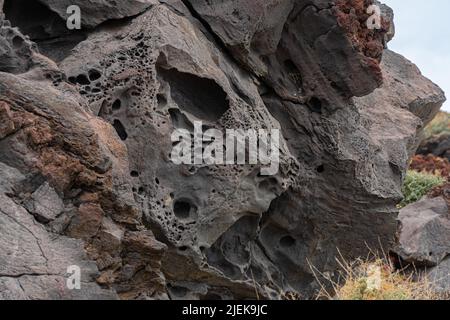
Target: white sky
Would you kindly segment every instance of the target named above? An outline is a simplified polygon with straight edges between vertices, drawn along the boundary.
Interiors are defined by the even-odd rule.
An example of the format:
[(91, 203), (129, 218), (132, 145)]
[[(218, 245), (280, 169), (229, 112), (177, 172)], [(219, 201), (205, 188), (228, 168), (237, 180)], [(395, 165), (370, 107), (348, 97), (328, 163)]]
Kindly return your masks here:
[[(445, 91), (448, 98), (450, 99), (450, 0), (381, 0), (394, 10), (395, 16), (396, 33), (395, 37), (389, 44), (390, 49), (399, 53), (415, 63), (421, 70), (423, 74), (437, 84)], [(450, 111), (450, 100), (444, 106), (445, 111)]]

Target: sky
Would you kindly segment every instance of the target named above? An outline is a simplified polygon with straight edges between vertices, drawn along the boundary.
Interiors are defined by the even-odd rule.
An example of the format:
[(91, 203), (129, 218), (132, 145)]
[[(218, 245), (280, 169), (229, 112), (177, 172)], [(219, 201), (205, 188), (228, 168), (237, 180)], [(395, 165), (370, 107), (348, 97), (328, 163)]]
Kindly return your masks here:
[[(403, 55), (417, 65), (421, 70), (423, 74), (441, 87), (446, 93), (447, 98), (450, 99), (450, 0), (381, 0), (394, 10), (395, 17), (396, 33), (395, 37), (388, 45), (390, 49)], [(450, 112), (450, 101), (447, 101), (442, 109)]]

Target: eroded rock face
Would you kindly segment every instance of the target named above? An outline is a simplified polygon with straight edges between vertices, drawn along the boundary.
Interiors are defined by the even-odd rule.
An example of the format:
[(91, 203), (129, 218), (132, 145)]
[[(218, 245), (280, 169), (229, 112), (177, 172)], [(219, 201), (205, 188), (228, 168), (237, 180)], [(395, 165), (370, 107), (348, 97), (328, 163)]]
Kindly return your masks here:
[[(87, 111), (88, 107), (79, 94), (69, 85), (63, 82), (56, 85), (47, 79), (58, 68), (48, 60), (48, 65), (42, 64), (29, 72), (18, 76), (7, 73), (0, 73), (0, 112), (2, 116), (0, 155), (2, 182), (0, 208), (2, 216), (1, 267), (2, 287), (0, 291), (5, 298), (56, 299), (83, 298), (94, 299), (122, 297), (127, 298), (165, 297), (164, 278), (160, 272), (160, 262), (166, 246), (155, 239), (152, 233), (143, 226), (140, 212), (134, 199), (131, 187), (126, 148), (117, 137), (113, 128)], [(66, 285), (67, 269), (71, 264), (81, 268), (82, 291), (70, 291)], [(135, 245), (132, 239), (140, 239), (140, 245)]]
[[(281, 98), (298, 103), (309, 103), (313, 109), (323, 108), (336, 109), (341, 101), (340, 97), (365, 96), (382, 83), (381, 74), (378, 64), (382, 54), (384, 32), (369, 30), (365, 24), (369, 16), (365, 13), (370, 1), (358, 1), (342, 0), (333, 4), (328, 1), (312, 1), (308, 0), (296, 1), (248, 1), (242, 0), (222, 2), (218, 1), (210, 3), (204, 0), (189, 0), (189, 5), (194, 14), (199, 16), (238, 61), (265, 81)], [(389, 24), (386, 20), (383, 28), (388, 28)]]
[(81, 16), (82, 25), (87, 28), (95, 27), (104, 22), (109, 20), (118, 19), (134, 16), (142, 12), (149, 7), (158, 3), (156, 0), (120, 0), (112, 1), (96, 0), (87, 2), (80, 0), (60, 1), (62, 0), (38, 0), (42, 3), (58, 14), (61, 18), (65, 19), (68, 17), (67, 8), (73, 5), (78, 6), (81, 10), (82, 15)]
[[(108, 11), (103, 1), (96, 1), (87, 9), (81, 4), (84, 22), (93, 29), (72, 49), (59, 56), (58, 64), (38, 53), (37, 47), (4, 21), (0, 30), (0, 53), (8, 60), (0, 60), (0, 195), (6, 199), (0, 203), (6, 242), (20, 241), (25, 244), (8, 254), (0, 250), (0, 259), (6, 261), (4, 297), (42, 298), (31, 289), (20, 289), (13, 270), (46, 259), (32, 246), (68, 246), (67, 259), (77, 265), (85, 265), (87, 298), (118, 297), (123, 299), (152, 298), (193, 299), (276, 298), (291, 292), (308, 299), (318, 287), (311, 266), (333, 277), (338, 267), (335, 258), (339, 250), (347, 259), (367, 254), (368, 248), (389, 250), (395, 241), (397, 204), (401, 198), (400, 187), (408, 161), (417, 146), (417, 132), (435, 115), (445, 98), (441, 90), (428, 80), (406, 59), (383, 48), (389, 38), (391, 16), (387, 15), (380, 30), (365, 30), (367, 1), (235, 1), (171, 0), (167, 1), (127, 3), (126, 10)], [(207, 129), (280, 129), (280, 171), (273, 176), (260, 176), (261, 165), (179, 166), (170, 161), (171, 135), (176, 128), (191, 130), (199, 119)], [(38, 268), (40, 285), (48, 287), (49, 296), (68, 299), (71, 292), (55, 296), (47, 279), (64, 276), (64, 271)], [(7, 218), (15, 213), (40, 231), (38, 241), (25, 232), (13, 232), (16, 223)], [(62, 18), (64, 1), (44, 1)], [(95, 28), (100, 22), (137, 15), (110, 26)], [(9, 258), (26, 250), (34, 252), (19, 259)], [(13, 31), (23, 46), (14, 46)], [(16, 11), (13, 21), (24, 21)], [(59, 242), (49, 241), (58, 234)]]

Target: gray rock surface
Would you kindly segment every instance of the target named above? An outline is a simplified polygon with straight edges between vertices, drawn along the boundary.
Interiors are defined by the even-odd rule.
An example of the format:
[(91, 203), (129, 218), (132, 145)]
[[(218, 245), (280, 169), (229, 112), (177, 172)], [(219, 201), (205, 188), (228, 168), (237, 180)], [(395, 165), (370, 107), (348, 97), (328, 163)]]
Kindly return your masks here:
[(68, 7), (75, 5), (79, 7), (81, 11), (82, 28), (90, 28), (95, 27), (104, 22), (109, 20), (120, 19), (137, 15), (149, 7), (158, 3), (160, 1), (152, 0), (114, 0), (116, 1), (94, 0), (87, 1), (81, 0), (37, 0), (44, 4), (59, 15), (62, 19), (66, 20), (69, 15), (67, 12)]
[[(160, 271), (160, 261), (166, 246), (155, 240), (152, 233), (144, 229), (131, 188), (126, 150), (112, 127), (87, 112), (87, 106), (69, 84), (62, 83), (58, 89), (40, 73), (50, 72), (44, 67), (39, 67), (19, 76), (0, 72), (0, 108), (7, 131), (0, 143), (0, 160), (2, 172), (2, 182), (0, 208), (2, 214), (1, 223), (0, 273), (5, 280), (0, 291), (7, 297), (16, 297), (34, 299), (75, 299), (150, 298), (163, 298), (167, 296), (161, 288), (164, 284), (164, 278)], [(80, 267), (82, 278), (81, 290), (68, 290), (66, 270), (71, 264)]]
[(434, 135), (422, 141), (417, 152), (419, 154), (426, 156), (431, 154), (437, 157), (444, 158), (450, 160), (450, 134), (446, 133), (443, 133), (438, 135)]
[[(35, 39), (38, 47), (5, 22), (0, 29), (0, 52), (7, 60), (0, 60), (0, 169), (4, 171), (0, 186), (5, 202), (0, 201), (5, 239), (9, 251), (0, 250), (5, 274), (25, 273), (21, 283), (6, 277), (2, 283), (5, 298), (24, 298), (23, 285), (27, 298), (74, 298), (73, 293), (57, 295), (51, 286), (43, 292), (32, 291), (61, 275), (61, 271), (47, 268), (38, 243), (54, 252), (65, 251), (67, 261), (90, 266), (85, 282), (88, 298), (154, 299), (267, 298), (278, 299), (291, 292), (308, 299), (318, 288), (310, 266), (335, 276), (337, 249), (348, 259), (367, 255), (368, 248), (389, 250), (395, 243), (397, 204), (401, 199), (401, 185), (409, 160), (417, 145), (417, 134), (439, 109), (445, 98), (441, 90), (420, 74), (419, 70), (403, 57), (385, 49), (391, 16), (385, 18), (382, 30), (370, 31), (364, 27), (365, 7), (353, 1), (239, 1), (171, 0), (145, 3), (116, 1), (120, 10), (109, 11), (107, 2), (95, 1), (83, 13), (84, 22), (93, 27), (80, 38), (51, 29), (43, 38), (70, 39), (68, 46)], [(171, 135), (175, 128), (192, 129), (195, 120), (201, 120), (207, 128), (281, 129), (280, 170), (275, 176), (259, 176), (260, 165), (196, 166), (176, 165), (168, 158), (172, 148)], [(9, 219), (12, 209), (39, 232), (39, 241), (22, 231)], [(18, 11), (8, 9), (5, 16), (31, 32), (37, 31)], [(43, 1), (62, 18), (64, 1)], [(23, 46), (15, 47), (11, 32), (18, 35)], [(56, 60), (58, 64), (38, 53), (38, 48)], [(128, 18), (108, 23), (110, 19)]]
[(365, 17), (365, 3), (352, 1), (339, 1), (332, 5), (327, 1), (294, 0), (278, 1), (259, 0), (255, 1), (237, 0), (224, 2), (220, 1), (191, 0), (184, 2), (189, 2), (194, 15), (198, 15), (227, 48), (235, 58), (247, 68), (260, 77), (283, 99), (299, 103), (307, 103), (313, 106), (319, 104), (328, 109), (338, 108), (337, 104), (342, 103), (340, 97), (364, 96), (382, 83), (377, 61), (381, 57), (384, 33), (369, 31), (365, 25), (357, 20), (358, 15)]
[(375, 4), (380, 6), (381, 12), (382, 17), (386, 20), (389, 21), (389, 27), (387, 32), (385, 36), (385, 42), (387, 43), (393, 39), (395, 35), (395, 15), (393, 10), (388, 6), (381, 2), (377, 0), (374, 1)]
[(446, 200), (440, 197), (436, 198), (429, 198), (425, 198), (400, 210), (399, 219), (401, 226), (399, 245), (395, 252), (407, 263), (413, 263), (419, 266), (436, 266), (450, 254), (450, 221), (449, 210)]
[(399, 242), (394, 251), (399, 257), (403, 268), (408, 267), (417, 277), (421, 278), (426, 277), (427, 282), (434, 293), (446, 298), (450, 293), (450, 261), (449, 257), (450, 253), (450, 213), (447, 200), (442, 197), (432, 198), (425, 197), (418, 202), (410, 205), (400, 210), (399, 219), (401, 226), (399, 234)]
[(4, 21), (0, 16), (0, 23), (2, 26), (0, 30), (0, 71), (15, 73), (21, 73), (29, 70), (32, 63), (33, 50), (36, 50), (36, 46), (28, 40), (30, 39), (25, 37), (24, 38), (17, 28), (12, 28), (8, 20)]
[(62, 212), (64, 208), (64, 204), (62, 200), (53, 188), (46, 182), (37, 189), (25, 203), (27, 210), (35, 216), (37, 220), (46, 223), (55, 220)]
[[(9, 197), (3, 191), (12, 192), (12, 188), (16, 187), (26, 178), (14, 169), (2, 164), (0, 168), (0, 175), (3, 188), (5, 180), (10, 183), (9, 190), (1, 190), (0, 199), (0, 299), (112, 299), (117, 297), (114, 291), (101, 289), (95, 282), (95, 278), (99, 275), (96, 263), (88, 259), (83, 249), (82, 241), (60, 236), (53, 235), (46, 230), (44, 226), (36, 222), (31, 214)], [(81, 290), (69, 290), (66, 284), (68, 277), (67, 268), (73, 265), (79, 266), (81, 271)]]
[(450, 293), (450, 260), (448, 258), (440, 262), (438, 266), (430, 268), (425, 272), (427, 278), (431, 285), (431, 287), (435, 292), (444, 296), (448, 296)]

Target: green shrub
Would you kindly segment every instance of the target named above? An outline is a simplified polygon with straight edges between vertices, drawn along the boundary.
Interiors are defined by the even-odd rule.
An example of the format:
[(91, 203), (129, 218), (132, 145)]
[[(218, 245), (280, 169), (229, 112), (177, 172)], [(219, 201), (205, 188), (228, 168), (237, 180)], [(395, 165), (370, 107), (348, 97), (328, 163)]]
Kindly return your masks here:
[(400, 203), (399, 207), (404, 207), (409, 204), (413, 203), (419, 200), (428, 193), (435, 187), (441, 185), (446, 181), (442, 177), (430, 174), (425, 173), (421, 173), (411, 170), (407, 174), (402, 190), (404, 196), (404, 200)]

